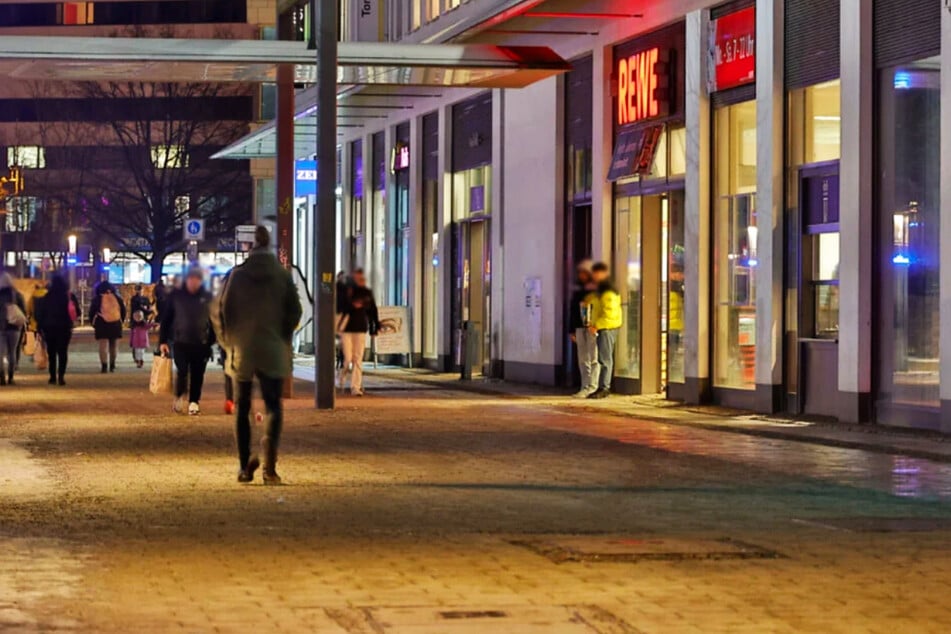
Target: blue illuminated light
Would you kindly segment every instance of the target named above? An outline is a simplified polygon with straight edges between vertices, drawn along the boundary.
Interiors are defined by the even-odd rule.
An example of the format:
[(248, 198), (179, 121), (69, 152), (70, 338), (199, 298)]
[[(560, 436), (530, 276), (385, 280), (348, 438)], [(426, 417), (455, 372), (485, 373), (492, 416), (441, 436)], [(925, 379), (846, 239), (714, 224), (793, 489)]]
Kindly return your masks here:
[(906, 255), (900, 254), (896, 254), (892, 259), (892, 263), (898, 265), (908, 265), (911, 263), (910, 259)]
[(904, 71), (897, 71), (894, 76), (893, 85), (896, 90), (906, 90), (912, 88), (912, 78), (911, 73)]
[(749, 259), (748, 264), (749, 267), (756, 267), (758, 264), (758, 260), (756, 259)]
[(67, 257), (67, 265), (71, 266), (75, 266), (78, 262), (78, 258), (75, 256), (71, 255)]

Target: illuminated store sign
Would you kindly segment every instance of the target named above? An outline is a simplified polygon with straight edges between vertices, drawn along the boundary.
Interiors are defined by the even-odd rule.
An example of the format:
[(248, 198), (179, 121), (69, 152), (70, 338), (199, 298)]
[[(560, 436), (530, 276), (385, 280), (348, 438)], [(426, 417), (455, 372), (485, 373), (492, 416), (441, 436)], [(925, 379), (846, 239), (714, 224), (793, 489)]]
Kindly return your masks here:
[(667, 61), (667, 53), (656, 46), (617, 60), (616, 73), (618, 85), (617, 103), (618, 125), (624, 125), (667, 115), (669, 110), (667, 83), (668, 66)]
[(709, 54), (712, 59), (709, 65), (708, 88), (711, 93), (755, 82), (756, 24), (755, 7), (751, 7), (720, 17), (710, 22), (710, 45)]

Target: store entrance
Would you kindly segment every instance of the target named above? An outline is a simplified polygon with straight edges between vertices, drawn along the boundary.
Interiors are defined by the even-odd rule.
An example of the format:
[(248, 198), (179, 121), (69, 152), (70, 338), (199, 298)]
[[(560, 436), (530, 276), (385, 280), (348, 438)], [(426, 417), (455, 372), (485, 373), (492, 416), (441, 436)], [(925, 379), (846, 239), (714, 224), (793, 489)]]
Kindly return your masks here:
[(683, 279), (683, 192), (678, 190), (651, 195), (636, 196), (618, 200), (618, 237), (624, 244), (618, 244), (617, 282), (624, 306), (625, 320), (618, 349), (617, 382), (619, 391), (647, 394), (662, 394), (670, 398), (681, 398), (683, 379), (683, 353), (682, 342), (684, 294)]
[[(582, 262), (591, 258), (592, 242), (592, 207), (590, 203), (581, 205), (569, 205), (566, 211), (565, 222), (564, 251), (568, 257), (564, 269), (564, 297), (570, 298), (577, 288), (577, 276), (576, 267)], [(567, 386), (576, 387), (581, 383), (575, 348), (570, 339), (565, 338), (564, 356), (567, 370), (562, 380)], [(566, 301), (564, 319), (566, 324), (570, 322), (572, 316), (567, 312), (573, 309)]]
[(457, 250), (458, 256), (455, 276), (458, 293), (456, 300), (459, 306), (460, 330), (465, 329), (468, 323), (470, 336), (475, 338), (475, 344), (462, 349), (462, 336), (458, 340), (458, 364), (462, 364), (463, 354), (470, 353), (474, 355), (471, 361), (473, 375), (490, 375), (491, 310), (490, 287), (491, 264), (490, 235), (490, 221), (486, 218), (474, 218), (457, 224), (456, 233)]

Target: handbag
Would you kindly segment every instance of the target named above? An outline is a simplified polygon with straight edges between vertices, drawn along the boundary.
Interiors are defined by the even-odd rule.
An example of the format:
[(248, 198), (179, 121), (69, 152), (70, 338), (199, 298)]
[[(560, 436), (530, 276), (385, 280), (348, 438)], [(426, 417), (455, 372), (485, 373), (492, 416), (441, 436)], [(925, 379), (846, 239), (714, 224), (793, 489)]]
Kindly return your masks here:
[(172, 359), (163, 355), (154, 355), (150, 379), (150, 392), (155, 395), (167, 395), (173, 393), (172, 380), (173, 374), (172, 363)]
[(41, 337), (37, 336), (35, 345), (35, 349), (33, 357), (34, 363), (37, 370), (44, 370), (48, 368), (48, 355), (45, 344)]

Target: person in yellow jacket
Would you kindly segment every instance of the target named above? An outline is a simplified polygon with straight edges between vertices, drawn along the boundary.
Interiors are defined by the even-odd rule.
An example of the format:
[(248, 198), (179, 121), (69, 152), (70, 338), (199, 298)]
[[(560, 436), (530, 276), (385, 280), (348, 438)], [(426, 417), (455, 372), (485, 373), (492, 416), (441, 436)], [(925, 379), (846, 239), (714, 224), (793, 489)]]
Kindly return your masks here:
[(592, 320), (589, 330), (597, 336), (598, 360), (600, 371), (597, 391), (587, 397), (593, 399), (604, 399), (610, 394), (613, 375), (615, 351), (619, 331), (624, 322), (620, 295), (614, 287), (610, 277), (609, 267), (603, 261), (592, 266), (592, 277), (598, 288), (591, 299), (592, 311)]

